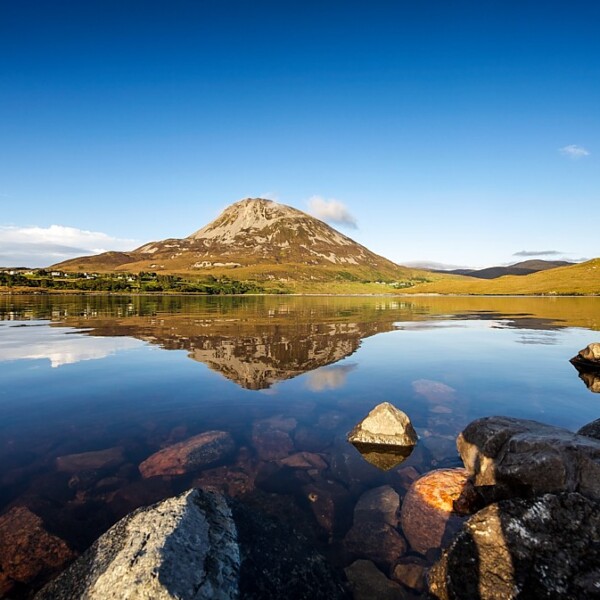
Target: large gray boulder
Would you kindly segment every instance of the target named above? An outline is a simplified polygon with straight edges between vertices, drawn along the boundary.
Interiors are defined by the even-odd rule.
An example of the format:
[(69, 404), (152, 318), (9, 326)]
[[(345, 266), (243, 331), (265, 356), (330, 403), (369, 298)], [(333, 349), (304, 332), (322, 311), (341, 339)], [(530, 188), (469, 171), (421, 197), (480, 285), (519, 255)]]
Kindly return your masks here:
[(515, 497), (529, 497), (549, 492), (576, 491), (591, 498), (600, 499), (600, 440), (576, 434), (568, 430), (532, 421), (507, 417), (494, 416), (478, 419), (467, 426), (457, 439), (457, 447), (465, 466), (473, 477), (476, 488), (489, 501)]
[(95, 542), (93, 546), (65, 572), (38, 593), (36, 600), (70, 600), (74, 598), (85, 598), (89, 600), (154, 599), (158, 600), (183, 599), (235, 599), (239, 594), (240, 551), (237, 542), (237, 532), (230, 508), (222, 495), (191, 490), (177, 497), (168, 499), (148, 508), (141, 508), (121, 520)]
[(505, 500), (488, 506), (470, 518), (437, 563), (429, 572), (429, 590), (432, 597), (441, 600), (460, 600), (468, 598), (479, 598), (489, 600), (533, 599), (537, 600), (567, 598), (572, 600), (600, 598), (600, 504), (575, 493), (562, 493), (557, 495), (548, 494), (532, 499)]
[(578, 435), (582, 435), (600, 440), (600, 419), (597, 419), (581, 427), (577, 432)]
[(325, 559), (304, 538), (290, 527), (251, 508), (218, 493), (194, 489), (149, 507), (139, 509), (124, 518), (98, 539), (87, 552), (62, 574), (38, 593), (35, 600), (71, 600), (76, 597), (91, 600), (198, 600), (209, 599), (224, 600), (243, 598), (247, 600), (297, 598), (344, 598), (344, 591)]

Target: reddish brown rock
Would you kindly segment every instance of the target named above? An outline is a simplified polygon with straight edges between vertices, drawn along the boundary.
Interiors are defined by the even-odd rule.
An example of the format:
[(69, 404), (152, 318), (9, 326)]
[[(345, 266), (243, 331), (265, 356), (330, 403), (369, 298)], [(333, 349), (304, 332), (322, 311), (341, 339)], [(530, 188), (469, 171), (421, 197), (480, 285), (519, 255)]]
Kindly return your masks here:
[(256, 421), (253, 426), (252, 433), (252, 443), (258, 455), (262, 460), (271, 461), (277, 460), (286, 457), (293, 450), (294, 446), (289, 434), (296, 426), (296, 420), (292, 418), (274, 417), (270, 419)]
[(65, 541), (47, 532), (41, 519), (24, 506), (18, 506), (11, 509), (0, 517), (0, 596), (4, 597), (16, 584), (29, 584), (35, 580), (42, 581), (52, 574), (58, 571), (76, 556)]
[(116, 447), (102, 450), (61, 456), (56, 459), (56, 465), (58, 470), (63, 472), (74, 473), (85, 471), (90, 471), (103, 469), (116, 468), (124, 462), (123, 447)]
[(312, 469), (323, 470), (327, 468), (327, 464), (323, 458), (318, 454), (306, 452), (298, 452), (300, 453), (293, 454), (279, 461), (280, 465), (298, 469)]
[(228, 457), (235, 449), (235, 444), (230, 434), (223, 431), (210, 431), (198, 435), (164, 449), (152, 455), (138, 466), (143, 477), (147, 478), (162, 475), (179, 475), (195, 471), (214, 464)]
[(403, 501), (401, 516), (402, 529), (412, 549), (424, 555), (428, 550), (442, 547), (448, 543), (459, 529), (465, 518), (455, 510), (455, 503), (459, 504), (463, 512), (468, 512), (463, 499), (472, 489), (468, 480), (469, 475), (466, 469), (440, 469), (428, 473), (414, 482)]

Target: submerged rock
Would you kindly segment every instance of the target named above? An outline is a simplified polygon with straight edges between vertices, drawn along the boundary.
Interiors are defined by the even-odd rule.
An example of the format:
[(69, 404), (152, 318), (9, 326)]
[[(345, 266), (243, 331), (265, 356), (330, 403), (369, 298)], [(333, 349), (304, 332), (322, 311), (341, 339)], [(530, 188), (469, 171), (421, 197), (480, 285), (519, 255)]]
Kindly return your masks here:
[(230, 434), (223, 431), (208, 431), (163, 449), (152, 455), (139, 465), (139, 469), (143, 477), (147, 478), (162, 475), (179, 475), (197, 470), (217, 463), (231, 455), (235, 449), (235, 444)]
[(378, 405), (359, 423), (353, 429), (348, 436), (348, 441), (352, 443), (373, 444), (383, 444), (395, 446), (415, 446), (418, 438), (409, 418), (406, 414), (389, 403), (385, 402)]
[(387, 578), (371, 561), (365, 560), (357, 560), (344, 570), (352, 592), (354, 600), (405, 600), (407, 596), (401, 586)]
[(369, 559), (382, 566), (388, 568), (406, 552), (406, 542), (396, 528), (399, 519), (400, 499), (398, 494), (389, 486), (383, 486), (366, 492), (360, 497), (355, 507), (353, 525), (346, 535), (344, 542), (344, 546), (349, 553), (356, 557)]
[(470, 423), (457, 439), (457, 446), (466, 468), (474, 477), (474, 484), (489, 501), (514, 497), (527, 497), (549, 492), (577, 491), (591, 498), (600, 499), (600, 441), (583, 435), (578, 435), (568, 430), (528, 420), (505, 417), (486, 417)]
[(438, 600), (457, 600), (467, 598), (507, 600), (520, 598), (545, 599), (568, 598), (574, 600), (596, 598), (600, 597), (600, 504), (575, 493), (562, 493), (557, 495), (548, 494), (532, 499), (518, 499), (506, 500), (490, 505), (470, 518), (429, 574), (429, 591)]
[(577, 431), (577, 435), (582, 435), (600, 440), (600, 419), (596, 419), (596, 420), (587, 424), (582, 427)]
[(57, 470), (69, 473), (73, 473), (93, 471), (118, 467), (125, 462), (123, 448), (121, 447), (115, 447), (102, 450), (61, 456), (56, 459)]
[(7, 513), (0, 516), (0, 597), (8, 595), (15, 586), (26, 584), (45, 579), (62, 568), (76, 556), (64, 540), (46, 531), (42, 519), (25, 507), (20, 506), (11, 508)]
[(427, 564), (425, 560), (415, 556), (408, 556), (400, 559), (393, 567), (391, 573), (391, 579), (418, 593), (423, 592), (426, 586), (425, 576)]
[(402, 504), (401, 519), (402, 529), (412, 549), (424, 555), (430, 550), (440, 548), (447, 544), (461, 527), (466, 518), (456, 508), (468, 509), (469, 502), (472, 498), (468, 472), (464, 469), (441, 469), (430, 472), (415, 481), (410, 488)]
[(70, 600), (74, 598), (85, 598), (89, 600), (120, 600), (124, 598), (150, 598), (154, 600), (249, 599), (270, 598), (335, 599), (344, 597), (344, 590), (324, 559), (293, 529), (220, 494), (195, 489), (147, 508), (138, 509), (120, 521), (98, 539), (88, 551), (66, 571), (38, 593), (35, 600)]

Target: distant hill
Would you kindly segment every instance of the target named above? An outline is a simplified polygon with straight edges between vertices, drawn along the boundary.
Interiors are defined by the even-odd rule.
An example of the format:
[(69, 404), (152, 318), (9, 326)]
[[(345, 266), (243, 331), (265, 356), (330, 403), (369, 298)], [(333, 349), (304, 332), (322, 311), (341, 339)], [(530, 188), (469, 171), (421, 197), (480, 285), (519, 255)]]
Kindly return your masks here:
[[(202, 276), (227, 276), (233, 279), (279, 282), (293, 289), (295, 283), (302, 282), (314, 288), (329, 282), (404, 282), (433, 280), (445, 277), (400, 266), (378, 255), (321, 221), (294, 208), (264, 199), (257, 198), (239, 201), (227, 207), (217, 219), (183, 239), (170, 239), (148, 243), (130, 252), (111, 252), (69, 260), (53, 265), (52, 269), (70, 272), (86, 271), (97, 272), (136, 272), (147, 271), (165, 274), (184, 274)], [(325, 288), (316, 291), (339, 291)]]
[(464, 269), (457, 269), (449, 271), (443, 271), (437, 270), (434, 272), (453, 274), (479, 278), (484, 279), (494, 279), (508, 275), (522, 276), (541, 271), (576, 264), (565, 261), (527, 260), (507, 266), (502, 266), (490, 267), (478, 270)]
[(482, 295), (488, 294), (501, 295), (540, 295), (600, 295), (600, 257), (583, 263), (549, 269), (522, 276), (508, 275), (499, 278), (486, 280), (467, 277), (452, 280), (448, 279), (435, 282), (425, 283), (406, 290), (407, 293), (471, 294)]

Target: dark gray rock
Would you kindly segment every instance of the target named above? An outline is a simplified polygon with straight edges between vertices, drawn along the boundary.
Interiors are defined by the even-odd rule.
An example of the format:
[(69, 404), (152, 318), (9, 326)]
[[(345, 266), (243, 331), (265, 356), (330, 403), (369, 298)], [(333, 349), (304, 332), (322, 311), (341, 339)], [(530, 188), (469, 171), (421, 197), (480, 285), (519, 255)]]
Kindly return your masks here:
[(248, 600), (296, 598), (300, 599), (345, 598), (345, 591), (328, 563), (310, 544), (307, 539), (279, 521), (260, 513), (238, 501), (229, 499), (218, 493), (196, 489), (146, 508), (138, 509), (120, 521), (96, 541), (89, 550), (66, 571), (38, 593), (35, 600), (70, 600), (74, 598), (93, 600), (142, 599), (171, 600), (230, 599), (243, 597)]
[(489, 501), (514, 497), (530, 497), (549, 492), (576, 491), (591, 498), (600, 499), (600, 441), (559, 428), (528, 420), (494, 416), (476, 420), (467, 426), (457, 439), (457, 447), (466, 467), (473, 476), (476, 488)]
[(594, 438), (600, 441), (600, 419), (596, 419), (596, 420), (589, 423), (580, 428), (577, 432), (577, 435), (581, 435)]
[(369, 559), (387, 570), (406, 552), (407, 546), (404, 539), (395, 528), (384, 522), (361, 522), (353, 525), (344, 538), (344, 545), (346, 549), (353, 557)]
[(492, 600), (531, 599), (537, 600), (567, 598), (571, 600), (600, 598), (600, 504), (575, 493), (548, 494), (532, 499), (520, 499), (506, 500), (490, 505), (470, 518), (429, 574), (429, 589), (432, 596), (441, 600), (455, 600), (469, 598), (484, 598)]

